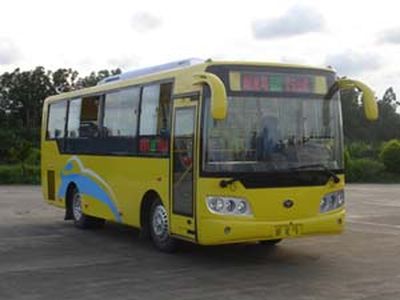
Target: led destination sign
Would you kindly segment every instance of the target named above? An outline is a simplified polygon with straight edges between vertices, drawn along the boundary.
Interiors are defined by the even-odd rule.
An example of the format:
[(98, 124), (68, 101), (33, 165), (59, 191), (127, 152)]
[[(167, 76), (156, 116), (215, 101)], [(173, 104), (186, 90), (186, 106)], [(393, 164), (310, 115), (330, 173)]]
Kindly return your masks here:
[(261, 72), (254, 72), (242, 71), (240, 72), (230, 72), (229, 76), (230, 80), (230, 86), (233, 91), (254, 92), (273, 92), (296, 93), (323, 94), (327, 94), (327, 77), (322, 75), (299, 74), (287, 73)]

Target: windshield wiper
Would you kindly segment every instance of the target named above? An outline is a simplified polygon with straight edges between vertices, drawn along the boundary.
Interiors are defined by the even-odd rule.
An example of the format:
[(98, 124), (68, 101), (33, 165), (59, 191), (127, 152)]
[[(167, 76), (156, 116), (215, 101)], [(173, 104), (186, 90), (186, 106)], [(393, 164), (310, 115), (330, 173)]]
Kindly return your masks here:
[(242, 179), (244, 177), (242, 176), (233, 176), (231, 179), (227, 180), (224, 179), (219, 182), (220, 187), (225, 188), (229, 185), (233, 184), (233, 183)]
[(288, 170), (294, 171), (297, 170), (315, 168), (319, 168), (321, 169), (327, 174), (331, 177), (332, 177), (335, 183), (339, 183), (340, 182), (340, 178), (331, 170), (327, 168), (324, 164), (311, 164), (307, 165), (302, 165), (297, 167), (293, 167)]
[[(231, 176), (231, 179), (227, 179), (229, 180), (222, 179), (219, 183), (220, 187), (225, 188), (230, 185), (237, 181), (239, 181), (245, 179), (257, 177), (260, 177), (260, 175), (256, 176), (258, 175), (256, 173), (253, 173), (249, 174), (243, 174)], [(263, 177), (263, 173), (261, 176), (262, 177)]]
[[(311, 164), (307, 165), (302, 165), (297, 167), (293, 167), (288, 169), (290, 171), (294, 171), (298, 170), (305, 169), (319, 168), (332, 178), (335, 183), (339, 183), (340, 179), (332, 170), (328, 169), (325, 165), (321, 164)], [(219, 183), (220, 187), (225, 188), (230, 185), (237, 181), (248, 178), (249, 176), (253, 176), (256, 174), (242, 175), (244, 174), (240, 175), (232, 176), (231, 179), (226, 179), (228, 180), (222, 179)]]

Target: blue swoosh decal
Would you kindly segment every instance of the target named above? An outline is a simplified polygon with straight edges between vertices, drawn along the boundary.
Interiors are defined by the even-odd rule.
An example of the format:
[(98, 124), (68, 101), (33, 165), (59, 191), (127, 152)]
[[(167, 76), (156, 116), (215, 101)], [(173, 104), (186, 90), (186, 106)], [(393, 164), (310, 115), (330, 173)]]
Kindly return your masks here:
[[(70, 183), (73, 182), (77, 185), (80, 193), (92, 197), (97, 200), (108, 206), (117, 222), (121, 222), (121, 217), (119, 211), (107, 192), (95, 181), (91, 178), (85, 175), (81, 174), (71, 174), (65, 175), (62, 171), (61, 176), (61, 185), (58, 191), (58, 195), (60, 198), (64, 198), (66, 194), (67, 189)], [(71, 163), (68, 163), (64, 170), (68, 171), (72, 169)]]

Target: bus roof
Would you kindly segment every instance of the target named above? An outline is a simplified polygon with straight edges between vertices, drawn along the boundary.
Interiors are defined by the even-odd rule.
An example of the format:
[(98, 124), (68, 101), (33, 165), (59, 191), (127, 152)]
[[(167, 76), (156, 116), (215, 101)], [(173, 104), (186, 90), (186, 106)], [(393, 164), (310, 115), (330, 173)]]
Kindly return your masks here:
[[(156, 66), (125, 72), (121, 74), (105, 78), (95, 86), (48, 97), (44, 102), (52, 102), (60, 100), (77, 98), (88, 95), (100, 94), (107, 91), (120, 89), (125, 87), (143, 84), (175, 78), (185, 78), (185, 82), (189, 82), (187, 78), (191, 78), (191, 74), (206, 70), (209, 66), (222, 65), (237, 66), (235, 65), (246, 66), (276, 67), (315, 70), (335, 72), (333, 68), (315, 67), (306, 65), (269, 62), (230, 61), (212, 61), (211, 59), (205, 60), (190, 58), (190, 59), (173, 62)], [(180, 88), (175, 86), (179, 90), (174, 93), (182, 93), (187, 92), (184, 87), (188, 88), (192, 84), (187, 84)]]

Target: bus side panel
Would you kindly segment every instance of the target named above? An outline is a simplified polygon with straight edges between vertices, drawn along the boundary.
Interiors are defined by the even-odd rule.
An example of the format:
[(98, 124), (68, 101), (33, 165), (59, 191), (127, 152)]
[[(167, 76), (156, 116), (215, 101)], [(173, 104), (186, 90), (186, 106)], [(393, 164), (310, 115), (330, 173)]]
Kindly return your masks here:
[(169, 184), (168, 177), (169, 163), (168, 159), (139, 157), (83, 155), (60, 155), (55, 142), (45, 142), (43, 148), (44, 152), (42, 177), (44, 194), (47, 196), (48, 185), (47, 174), (48, 170), (54, 171), (55, 177), (55, 189), (56, 201), (48, 200), (49, 203), (64, 208), (68, 186), (72, 183), (76, 185), (82, 197), (83, 210), (85, 214), (137, 227), (140, 227), (140, 205), (145, 193), (151, 190), (157, 192), (167, 209), (169, 202), (168, 196)]
[(100, 217), (110, 220), (133, 226), (140, 227), (140, 208), (143, 197), (150, 190), (155, 191), (160, 197), (166, 208), (168, 208), (169, 201), (168, 196), (169, 185), (168, 178), (169, 163), (168, 159), (137, 157), (101, 156), (78, 156), (84, 169), (82, 174), (90, 179), (89, 184), (86, 178), (83, 180), (86, 185), (91, 185), (91, 190), (86, 192), (86, 194), (92, 194), (84, 202), (84, 212), (89, 215)]
[(49, 204), (54, 205), (60, 207), (65, 207), (64, 196), (66, 195), (59, 195), (57, 192), (57, 187), (59, 187), (61, 183), (61, 178), (60, 174), (63, 168), (65, 159), (60, 155), (56, 141), (47, 141), (43, 140), (41, 146), (41, 178), (42, 190), (44, 198)]

